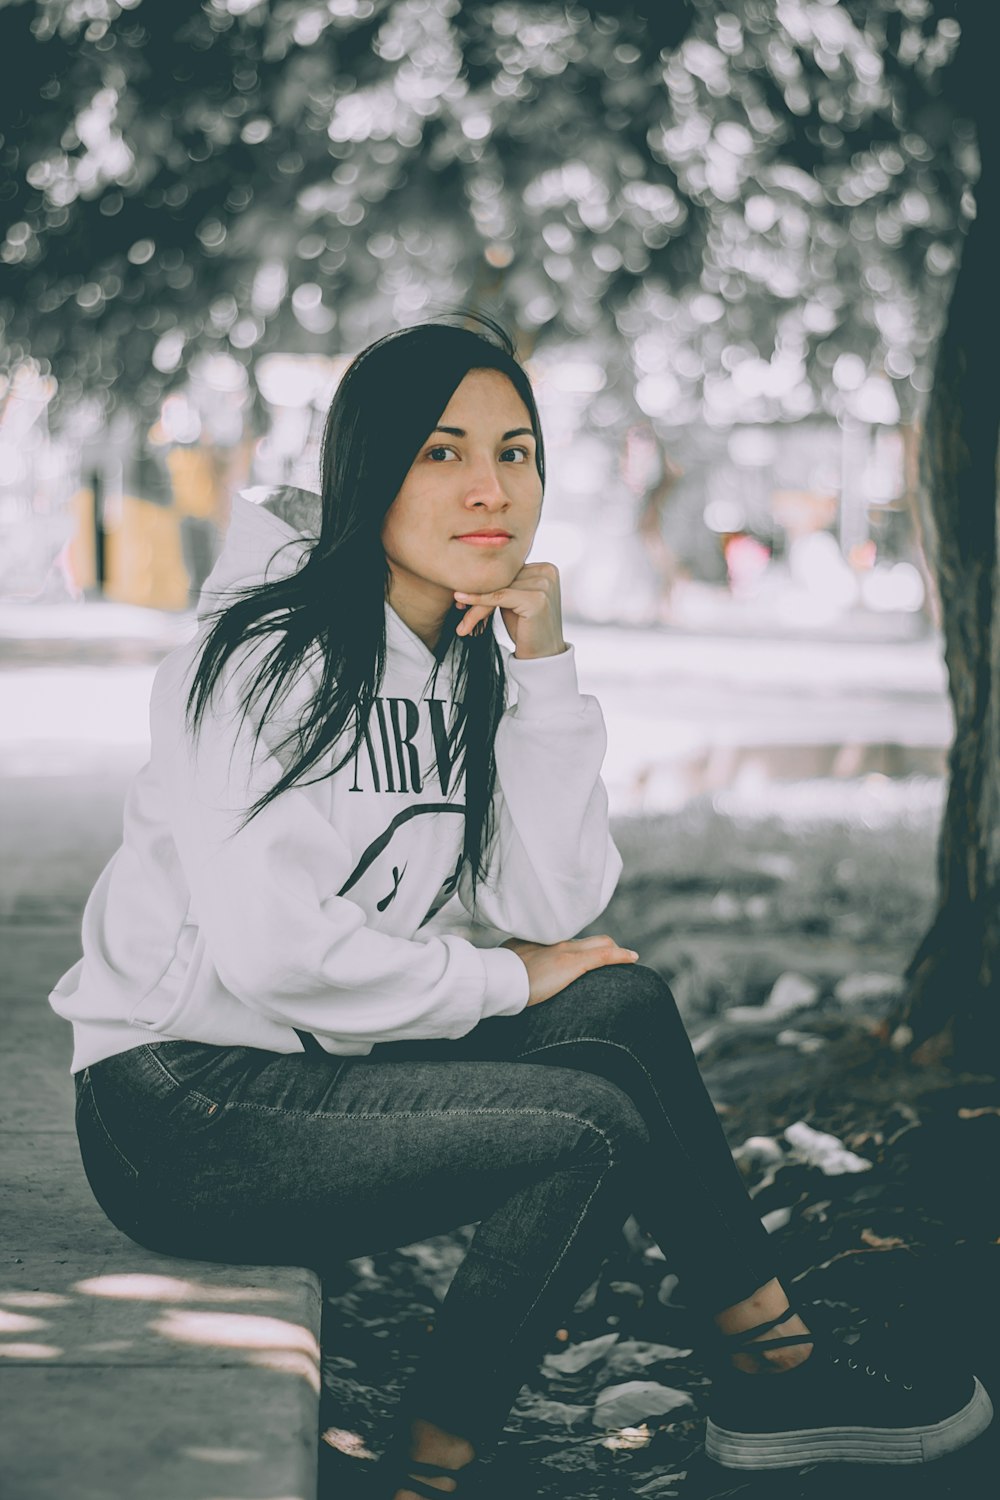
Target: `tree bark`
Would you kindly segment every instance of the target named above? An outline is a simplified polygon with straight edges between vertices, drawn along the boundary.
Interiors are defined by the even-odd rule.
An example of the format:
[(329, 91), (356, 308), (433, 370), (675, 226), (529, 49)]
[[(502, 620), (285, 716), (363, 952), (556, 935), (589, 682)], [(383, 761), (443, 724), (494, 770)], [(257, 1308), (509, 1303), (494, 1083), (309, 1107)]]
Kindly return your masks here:
[(1000, 194), (997, 145), (998, 91), (992, 73), (1000, 27), (995, 8), (971, 3), (959, 9), (962, 34), (953, 71), (955, 113), (974, 120), (982, 169), (975, 189), (976, 215), (968, 230), (939, 343), (923, 427), (921, 476), (936, 534), (936, 562), (955, 735), (949, 758), (949, 786), (938, 846), (938, 908), (907, 969), (907, 1002), (901, 1017), (912, 1030), (911, 1057), (919, 1064), (947, 1055), (991, 1072), (1000, 1068), (1000, 614), (998, 584), (997, 442), (1000, 423), (1000, 384), (995, 366), (1000, 348), (1000, 306), (997, 294)]

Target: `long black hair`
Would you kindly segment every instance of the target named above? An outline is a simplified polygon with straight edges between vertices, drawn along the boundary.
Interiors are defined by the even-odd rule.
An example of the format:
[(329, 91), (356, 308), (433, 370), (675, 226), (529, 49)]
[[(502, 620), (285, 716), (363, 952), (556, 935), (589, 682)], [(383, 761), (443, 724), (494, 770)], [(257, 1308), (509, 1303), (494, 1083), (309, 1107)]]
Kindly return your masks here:
[[(436, 320), (393, 331), (362, 350), (343, 373), (324, 424), (321, 461), (322, 529), (294, 575), (233, 589), (237, 601), (206, 613), (216, 621), (207, 635), (187, 701), (186, 718), (196, 737), (215, 684), (231, 655), (263, 637), (274, 638), (242, 701), (242, 720), (268, 685), (271, 693), (256, 730), (254, 750), (264, 723), (307, 660), (317, 666), (318, 688), (292, 733), (298, 748), (283, 774), (250, 808), (242, 826), (300, 778), (341, 734), (354, 710), (358, 721), (349, 751), (318, 780), (333, 774), (351, 759), (362, 739), (385, 673), (386, 657), (385, 605), (392, 574), (381, 540), (382, 523), (415, 458), (463, 378), (473, 369), (496, 369), (509, 378), (527, 408), (536, 442), (536, 463), (544, 494), (545, 471), (541, 425), (529, 378), (516, 357), (514, 340), (503, 326), (486, 314), (461, 310), (446, 315), (480, 322), (489, 333)], [(501, 650), (490, 625), (478, 634), (454, 635), (462, 611), (453, 603), (446, 616), (435, 656), (435, 673), (453, 639), (458, 642), (448, 752), (457, 776), (465, 768), (464, 862), (469, 865), (474, 903), (479, 879), (485, 877), (494, 832), (495, 732), (505, 707), (505, 675)]]

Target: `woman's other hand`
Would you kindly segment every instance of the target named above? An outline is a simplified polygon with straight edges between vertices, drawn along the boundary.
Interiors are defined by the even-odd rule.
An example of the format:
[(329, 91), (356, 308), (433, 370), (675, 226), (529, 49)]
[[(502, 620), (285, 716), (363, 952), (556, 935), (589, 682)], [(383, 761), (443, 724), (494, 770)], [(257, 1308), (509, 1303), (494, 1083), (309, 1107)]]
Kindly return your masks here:
[(528, 970), (530, 988), (528, 1006), (540, 1003), (554, 996), (587, 971), (610, 964), (636, 962), (638, 955), (634, 951), (621, 947), (607, 934), (577, 939), (571, 939), (549, 945), (509, 938), (500, 945), (518, 954)]
[(467, 610), (457, 628), (457, 634), (467, 635), (499, 606), (504, 625), (515, 645), (515, 658), (531, 659), (561, 654), (568, 649), (562, 631), (560, 575), (555, 564), (543, 561), (524, 565), (509, 587), (486, 593), (455, 592), (454, 596), (459, 605)]

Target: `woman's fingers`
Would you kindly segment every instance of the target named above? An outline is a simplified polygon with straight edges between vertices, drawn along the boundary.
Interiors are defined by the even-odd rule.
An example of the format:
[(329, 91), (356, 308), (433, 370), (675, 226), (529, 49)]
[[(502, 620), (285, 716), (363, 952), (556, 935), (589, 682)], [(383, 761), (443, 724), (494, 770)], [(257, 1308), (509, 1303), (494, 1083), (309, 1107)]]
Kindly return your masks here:
[(577, 940), (580, 945), (599, 950), (606, 950), (598, 954), (594, 967), (598, 966), (602, 963), (617, 963), (625, 961), (635, 961), (638, 957), (637, 952), (620, 945), (607, 934), (599, 935)]
[(467, 606), (463, 615), (456, 628), (456, 634), (466, 636), (482, 621), (489, 618), (493, 612), (493, 608), (484, 606)]

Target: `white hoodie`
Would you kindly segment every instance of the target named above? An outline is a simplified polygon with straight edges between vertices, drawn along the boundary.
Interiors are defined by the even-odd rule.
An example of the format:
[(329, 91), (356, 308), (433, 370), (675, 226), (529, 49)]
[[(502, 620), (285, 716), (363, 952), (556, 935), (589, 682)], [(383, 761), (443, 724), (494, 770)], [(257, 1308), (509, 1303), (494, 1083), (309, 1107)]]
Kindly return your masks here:
[(306, 774), (236, 833), (240, 816), (292, 763), (280, 742), (315, 689), (318, 668), (306, 665), (252, 752), (260, 705), (251, 708), (240, 731), (238, 708), (267, 639), (229, 660), (194, 741), (184, 726), (185, 697), (209, 626), (203, 617), (231, 586), (297, 572), (319, 527), (319, 497), (302, 490), (257, 488), (235, 497), (224, 547), (202, 591), (196, 637), (167, 654), (155, 672), (150, 704), (151, 754), (128, 788), (122, 842), (99, 876), (82, 913), (82, 958), (54, 985), (49, 1004), (74, 1026), (71, 1072), (147, 1041), (171, 1038), (292, 1053), (303, 1050), (297, 1029), (311, 1032), (330, 1054), (361, 1056), (388, 1039), (461, 1037), (485, 1017), (515, 1015), (528, 1004), (528, 970), (515, 952), (450, 934), (420, 936), (420, 929), (456, 892), (471, 916), (507, 935), (547, 944), (570, 938), (604, 911), (621, 874), (622, 860), (609, 831), (607, 794), (600, 775), (607, 733), (598, 700), (579, 692), (573, 645), (558, 656), (520, 660), (501, 643), (507, 677), (507, 707), (495, 735), (500, 883), (494, 855), (473, 910), (468, 868), (456, 879), (464, 832), (463, 774), (457, 783), (445, 748), (456, 643), (449, 645), (434, 682), (435, 656), (386, 602), (387, 664), (380, 693), (358, 752), (334, 775), (316, 779), (347, 751), (354, 723)]

